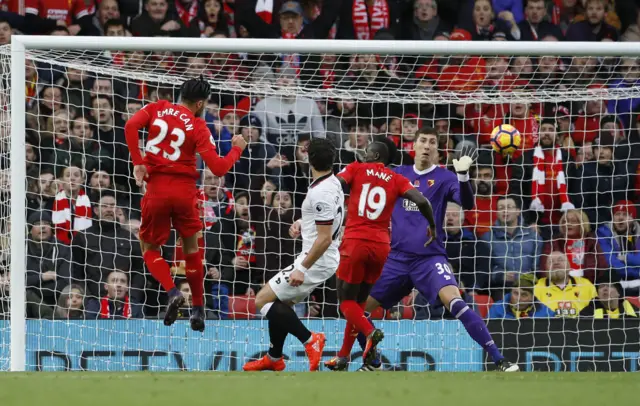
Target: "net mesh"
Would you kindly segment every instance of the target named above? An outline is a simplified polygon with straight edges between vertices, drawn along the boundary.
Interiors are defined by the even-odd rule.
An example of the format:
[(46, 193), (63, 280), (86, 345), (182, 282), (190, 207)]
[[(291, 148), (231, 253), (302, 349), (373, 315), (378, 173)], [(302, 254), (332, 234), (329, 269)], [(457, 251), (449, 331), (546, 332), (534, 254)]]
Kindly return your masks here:
[[(504, 315), (591, 317), (603, 313), (594, 285), (605, 284), (637, 304), (639, 281), (639, 227), (633, 220), (639, 193), (637, 116), (640, 72), (637, 58), (526, 56), (409, 57), (401, 55), (253, 54), (38, 50), (27, 52), (26, 90), (27, 190), (27, 369), (155, 369), (235, 369), (268, 349), (267, 325), (255, 311), (254, 296), (273, 275), (291, 264), (300, 250), (300, 241), (289, 237), (289, 227), (297, 217), (309, 183), (306, 147), (312, 137), (329, 137), (339, 150), (336, 171), (361, 157), (367, 144), (379, 137), (391, 137), (401, 150), (395, 164), (414, 164), (415, 130), (426, 125), (439, 131), (439, 152), (431, 163), (449, 166), (461, 152), (476, 148), (477, 164), (471, 169), (477, 208), (464, 212), (450, 204), (444, 222), (451, 267), (461, 283), (465, 299), (490, 321), (490, 329), (505, 348), (518, 349)], [(210, 81), (215, 91), (207, 106), (206, 119), (221, 154), (227, 154), (233, 133), (251, 138), (251, 152), (221, 179), (199, 165), (203, 205), (203, 239), (207, 317), (212, 320), (204, 334), (194, 333), (181, 321), (169, 329), (160, 323), (168, 299), (144, 267), (138, 242), (142, 190), (136, 186), (124, 137), (124, 122), (147, 103), (161, 99), (177, 100), (177, 90), (184, 79), (202, 74)], [(479, 370), (485, 361), (479, 348), (440, 305), (431, 305), (416, 290), (391, 309), (372, 314), (388, 335), (381, 350), (386, 364), (397, 369)], [(0, 312), (8, 318), (8, 237), (8, 110), (9, 48), (0, 49), (3, 74), (1, 131), (2, 205), (0, 209)], [(344, 326), (339, 320), (334, 278), (293, 308), (313, 329), (325, 331), (329, 339), (326, 356), (339, 349)], [(569, 273), (575, 289), (567, 296), (535, 288), (535, 305), (524, 299), (517, 309), (509, 304), (521, 274), (543, 276)], [(505, 158), (491, 149), (491, 130), (501, 124), (510, 124), (522, 133), (522, 144), (515, 154)], [(189, 293), (179, 239), (172, 235), (163, 250), (180, 288)], [(290, 339), (286, 344), (290, 370), (306, 370), (303, 347)], [(8, 369), (8, 322), (0, 326), (0, 369)], [(579, 328), (613, 337), (615, 330), (581, 320)], [(516, 291), (520, 298), (534, 292), (532, 279)], [(545, 343), (547, 349), (573, 346), (565, 335), (562, 342)], [(611, 369), (612, 342), (603, 344), (609, 351), (603, 362)], [(633, 327), (620, 326), (623, 335), (632, 333)], [(512, 361), (525, 362), (525, 356), (518, 352)], [(188, 307), (180, 315), (188, 319)]]
[[(0, 320), (9, 310), (8, 306), (9, 278), (8, 273), (9, 262), (10, 246), (9, 241), (10, 237), (9, 208), (10, 196), (8, 192), (10, 185), (11, 178), (9, 173), (10, 121), (8, 98), (10, 90), (9, 83), (9, 69), (10, 59), (8, 55), (4, 52), (0, 54), (0, 76), (1, 80), (0, 91), (0, 201), (0, 315)], [(2, 355), (7, 354), (9, 350), (9, 340), (0, 340), (0, 370), (5, 370), (9, 368), (9, 359)], [(0, 337), (4, 337), (9, 331), (7, 326), (4, 324), (0, 326)]]

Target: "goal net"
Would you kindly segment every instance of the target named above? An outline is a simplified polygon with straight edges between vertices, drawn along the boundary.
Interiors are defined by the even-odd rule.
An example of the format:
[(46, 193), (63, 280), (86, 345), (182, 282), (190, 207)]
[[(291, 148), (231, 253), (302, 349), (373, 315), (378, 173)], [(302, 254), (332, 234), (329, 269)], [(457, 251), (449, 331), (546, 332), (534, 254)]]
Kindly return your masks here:
[[(527, 54), (521, 44), (469, 45), (467, 55), (460, 43), (421, 45), (422, 52), (395, 42), (371, 42), (367, 47), (318, 45), (303, 50), (297, 41), (209, 42), (198, 52), (160, 50), (156, 45), (145, 48), (144, 39), (131, 39), (137, 46), (75, 46), (67, 40), (68, 50), (28, 49), (23, 55), (26, 79), (10, 100), (11, 49), (0, 48), (1, 80), (0, 151), (0, 369), (41, 370), (240, 370), (245, 362), (263, 355), (269, 347), (267, 322), (255, 311), (254, 296), (274, 274), (292, 264), (302, 244), (288, 234), (311, 182), (306, 148), (313, 137), (327, 137), (337, 146), (336, 171), (362, 158), (365, 147), (379, 138), (390, 137), (399, 149), (393, 165), (414, 165), (417, 172), (438, 164), (452, 169), (452, 160), (469, 153), (476, 159), (470, 173), (476, 200), (474, 210), (464, 211), (455, 203), (448, 204), (443, 225), (450, 268), (459, 282), (464, 299), (487, 320), (488, 328), (507, 357), (527, 370), (637, 370), (640, 351), (638, 296), (640, 284), (640, 226), (635, 222), (640, 191), (640, 141), (637, 130), (640, 107), (640, 67), (636, 56), (627, 56), (617, 44), (588, 53), (555, 43)], [(124, 122), (146, 104), (161, 99), (178, 102), (181, 82), (203, 74), (214, 88), (204, 115), (220, 155), (228, 154), (232, 134), (243, 134), (249, 141), (248, 149), (226, 177), (216, 177), (199, 161), (203, 227), (201, 249), (205, 271), (207, 326), (203, 334), (189, 330), (189, 307), (180, 310), (180, 320), (168, 328), (161, 322), (168, 298), (144, 266), (139, 246), (140, 204), (145, 189), (136, 186), (124, 135)], [(415, 290), (391, 308), (373, 311), (374, 323), (386, 332), (380, 348), (385, 368), (397, 370), (479, 371), (492, 368), (482, 350), (444, 307)], [(340, 349), (344, 329), (333, 278), (293, 308), (311, 329), (327, 334), (326, 360)], [(190, 299), (180, 240), (173, 233), (162, 250), (180, 290)], [(522, 136), (515, 153), (507, 157), (492, 151), (492, 130), (503, 123), (515, 127)], [(289, 370), (307, 370), (303, 346), (290, 337), (284, 345)], [(424, 155), (425, 147), (417, 144), (416, 131), (426, 127), (437, 130), (437, 151)], [(10, 236), (25, 230), (24, 245), (10, 247)], [(358, 368), (360, 348), (353, 348), (351, 369)], [(21, 208), (16, 199), (24, 200), (24, 211), (9, 213), (9, 204)], [(16, 114), (24, 115), (24, 128), (13, 128), (18, 121)], [(24, 148), (25, 158), (8, 154)], [(19, 353), (25, 364), (10, 362)], [(146, 134), (141, 134), (140, 148), (144, 150)], [(392, 232), (423, 233), (419, 229)]]

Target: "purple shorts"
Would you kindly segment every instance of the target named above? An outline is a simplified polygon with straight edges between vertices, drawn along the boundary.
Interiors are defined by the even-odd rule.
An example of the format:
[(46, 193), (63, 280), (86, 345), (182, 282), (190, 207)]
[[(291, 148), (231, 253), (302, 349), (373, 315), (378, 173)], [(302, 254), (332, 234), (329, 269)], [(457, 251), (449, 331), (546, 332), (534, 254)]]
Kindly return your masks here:
[(432, 304), (437, 301), (439, 292), (443, 287), (451, 285), (457, 286), (457, 282), (451, 270), (446, 256), (419, 256), (391, 251), (379, 278), (370, 292), (370, 296), (377, 300), (383, 308), (388, 309), (395, 305), (411, 292), (414, 287)]

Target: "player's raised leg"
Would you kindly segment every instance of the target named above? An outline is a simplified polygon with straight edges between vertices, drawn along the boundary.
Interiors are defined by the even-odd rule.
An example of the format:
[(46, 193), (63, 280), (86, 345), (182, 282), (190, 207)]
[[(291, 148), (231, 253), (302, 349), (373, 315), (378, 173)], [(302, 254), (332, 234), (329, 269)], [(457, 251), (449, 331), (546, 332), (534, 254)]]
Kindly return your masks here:
[(279, 274), (270, 280), (258, 294), (255, 301), (257, 310), (269, 321), (270, 350), (263, 358), (248, 363), (243, 366), (244, 371), (262, 371), (267, 370), (280, 371), (284, 370), (285, 366), (282, 353), (284, 342), (288, 334), (294, 335), (299, 341), (305, 345), (305, 351), (310, 361), (310, 371), (317, 371), (325, 341), (324, 334), (310, 332), (297, 316), (291, 306), (292, 302), (287, 300), (281, 301), (271, 285), (279, 285), (288, 284), (287, 280), (291, 270)]

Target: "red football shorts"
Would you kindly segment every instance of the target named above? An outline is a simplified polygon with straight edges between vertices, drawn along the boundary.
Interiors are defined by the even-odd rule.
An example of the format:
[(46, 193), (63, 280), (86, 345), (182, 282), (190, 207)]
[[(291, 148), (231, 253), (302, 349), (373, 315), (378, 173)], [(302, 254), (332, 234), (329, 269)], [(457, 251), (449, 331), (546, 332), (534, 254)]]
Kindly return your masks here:
[(362, 284), (360, 283), (374, 284), (380, 276), (390, 250), (390, 244), (356, 239), (348, 239), (343, 241), (340, 247), (340, 263), (337, 273), (337, 277), (341, 280), (351, 284)]
[(148, 188), (146, 193), (141, 202), (142, 215), (141, 215), (140, 238), (144, 242), (156, 245), (164, 245), (169, 237), (172, 225), (181, 237), (190, 237), (201, 231), (203, 227), (198, 202), (197, 190), (194, 185), (188, 188), (177, 183), (168, 182), (171, 187), (155, 188)]

